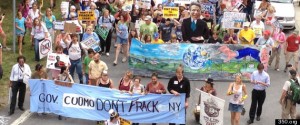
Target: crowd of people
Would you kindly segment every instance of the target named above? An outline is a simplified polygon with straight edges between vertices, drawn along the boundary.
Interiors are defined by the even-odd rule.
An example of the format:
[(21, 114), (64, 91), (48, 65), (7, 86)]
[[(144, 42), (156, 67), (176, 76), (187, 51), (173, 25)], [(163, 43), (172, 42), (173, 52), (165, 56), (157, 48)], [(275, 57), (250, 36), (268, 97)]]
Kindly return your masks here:
[[(291, 58), (295, 63), (294, 67), (290, 72), (292, 81), (287, 81), (283, 89), (283, 93), (280, 102), (284, 108), (282, 118), (288, 118), (289, 113), (295, 119), (295, 104), (293, 100), (285, 101), (291, 86), (297, 83), (297, 73), (299, 57), (299, 44), (300, 39), (299, 32), (295, 30), (288, 38), (283, 31), (284, 26), (276, 27), (270, 21), (275, 18), (276, 9), (268, 0), (263, 0), (258, 9), (262, 14), (253, 16), (253, 5), (255, 1), (247, 0), (241, 1), (245, 7), (242, 11), (234, 7), (235, 3), (231, 1), (213, 1), (204, 0), (187, 4), (178, 4), (171, 0), (168, 0), (161, 3), (156, 3), (152, 0), (149, 9), (138, 5), (138, 1), (134, 0), (131, 12), (123, 8), (125, 1), (121, 0), (66, 0), (69, 4), (69, 13), (61, 13), (62, 17), (57, 17), (52, 14), (52, 9), (57, 10), (55, 0), (51, 0), (51, 6), (45, 9), (45, 14), (41, 11), (43, 7), (43, 2), (38, 2), (34, 0), (24, 0), (19, 4), (15, 19), (18, 50), (17, 64), (12, 67), (10, 78), (10, 85), (12, 89), (12, 96), (9, 114), (14, 114), (16, 103), (17, 93), (19, 92), (18, 108), (23, 111), (24, 109), (23, 105), (25, 96), (26, 86), (23, 79), (45, 79), (58, 80), (67, 82), (85, 84), (115, 89), (132, 94), (145, 94), (149, 93), (160, 94), (164, 94), (168, 92), (177, 96), (181, 93), (186, 93), (186, 100), (185, 107), (189, 107), (188, 100), (190, 96), (190, 82), (183, 74), (183, 67), (179, 66), (176, 71), (176, 75), (170, 79), (167, 88), (158, 80), (159, 76), (156, 72), (151, 75), (151, 81), (145, 86), (141, 84), (141, 77), (133, 77), (132, 71), (127, 71), (117, 84), (109, 77), (107, 62), (100, 60), (101, 55), (110, 56), (110, 49), (113, 44), (115, 47), (115, 57), (112, 66), (117, 66), (120, 53), (124, 53), (121, 61), (124, 63), (128, 60), (130, 47), (132, 39), (137, 39), (144, 43), (149, 44), (187, 43), (210, 44), (237, 44), (262, 46), (266, 47), (270, 56), (269, 67), (276, 56), (275, 66), (274, 69), (279, 71), (280, 53), (284, 51), (286, 64), (284, 72), (288, 70)], [(254, 118), (259, 121), (262, 110), (262, 106), (266, 96), (265, 90), (270, 84), (270, 78), (266, 69), (266, 65), (260, 63), (257, 68), (258, 70), (252, 73), (251, 82), (254, 85), (252, 93), (252, 99), (248, 124), (254, 123)], [(231, 111), (231, 125), (238, 125), (244, 102), (248, 97), (245, 84), (243, 84), (241, 75), (237, 75), (234, 82), (229, 85), (227, 95), (232, 97), (229, 103), (229, 111)], [(59, 69), (50, 69), (51, 75), (49, 78), (44, 67), (40, 62), (39, 51), (39, 42), (49, 38), (54, 42), (55, 53), (69, 56), (68, 63), (56, 64)], [(227, 29), (222, 27), (222, 19), (224, 12), (241, 12), (247, 14), (246, 22), (243, 23), (242, 29)], [(83, 33), (76, 34), (54, 29), (54, 22), (58, 19), (68, 21), (70, 20), (79, 22), (83, 29)], [(30, 43), (34, 48), (35, 61), (38, 63), (35, 68), (35, 72), (32, 73), (30, 68), (26, 63), (23, 45), (29, 41), (24, 41), (25, 34), (30, 32)], [(0, 80), (3, 74), (2, 67), (2, 51), (9, 51), (11, 50), (7, 45), (5, 32), (2, 29), (3, 21), (5, 21), (5, 13), (0, 17), (0, 35), (3, 40), (3, 47), (0, 43)], [(90, 48), (83, 48), (80, 42), (92, 36), (99, 44), (101, 51), (97, 52)], [(164, 18), (163, 7), (179, 7), (179, 19)], [(95, 14), (95, 20), (89, 21), (78, 21), (78, 10), (79, 11), (93, 11)], [(206, 79), (206, 85), (200, 89), (215, 96), (216, 92), (213, 86), (213, 79)], [(106, 40), (94, 31), (98, 27), (104, 28), (109, 31)], [(215, 8), (212, 14), (204, 9), (203, 4), (212, 4)], [(119, 122), (114, 119), (118, 117), (117, 113), (110, 111), (111, 118), (108, 122), (115, 122), (110, 124), (116, 124)], [(78, 76), (78, 81), (74, 79), (74, 75), (75, 69)]]

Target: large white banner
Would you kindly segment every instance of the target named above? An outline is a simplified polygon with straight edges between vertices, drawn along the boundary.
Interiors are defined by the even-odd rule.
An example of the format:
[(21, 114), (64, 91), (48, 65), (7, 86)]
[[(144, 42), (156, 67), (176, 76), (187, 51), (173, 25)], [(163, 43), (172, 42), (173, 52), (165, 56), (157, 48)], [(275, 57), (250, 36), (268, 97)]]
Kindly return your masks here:
[(203, 125), (223, 125), (223, 116), (224, 110), (225, 100), (221, 99), (217, 97), (202, 91), (198, 90), (201, 94), (201, 103), (200, 108), (201, 106), (200, 113), (200, 123)]
[(44, 39), (43, 41), (39, 42), (39, 53), (40, 59), (41, 59), (45, 57), (50, 53), (52, 53), (52, 43), (51, 39)]

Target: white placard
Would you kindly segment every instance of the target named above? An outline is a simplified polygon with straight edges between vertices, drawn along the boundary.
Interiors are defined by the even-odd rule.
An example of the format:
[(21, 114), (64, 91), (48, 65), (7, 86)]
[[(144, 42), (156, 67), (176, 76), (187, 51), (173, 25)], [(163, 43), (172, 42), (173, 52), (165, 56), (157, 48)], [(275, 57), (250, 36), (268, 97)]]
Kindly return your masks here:
[(41, 59), (45, 57), (50, 53), (52, 53), (52, 43), (51, 39), (44, 39), (43, 41), (39, 42), (39, 53), (40, 59)]
[(61, 7), (61, 12), (63, 16), (63, 18), (68, 18), (69, 10), (69, 2), (64, 2), (64, 0), (61, 4), (60, 9)]
[(56, 30), (64, 30), (64, 22), (62, 21), (56, 21), (54, 22), (53, 23), (55, 31)]
[(64, 54), (50, 53), (49, 55), (48, 53), (46, 68), (49, 69), (53, 69), (60, 70), (62, 66), (68, 66), (69, 62), (69, 56)]

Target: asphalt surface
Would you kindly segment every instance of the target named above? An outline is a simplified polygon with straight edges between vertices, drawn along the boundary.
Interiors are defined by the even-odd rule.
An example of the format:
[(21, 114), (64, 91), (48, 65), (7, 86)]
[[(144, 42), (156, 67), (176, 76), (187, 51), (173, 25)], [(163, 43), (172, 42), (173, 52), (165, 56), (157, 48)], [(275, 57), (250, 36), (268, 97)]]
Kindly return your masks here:
[[(284, 57), (283, 52), (281, 56), (280, 67), (281, 71), (274, 71), (274, 64), (269, 68), (268, 72), (271, 78), (271, 86), (266, 90), (267, 95), (263, 107), (263, 109), (260, 121), (254, 121), (253, 125), (275, 125), (275, 119), (281, 119), (281, 106), (279, 103), (279, 99), (281, 95), (282, 89), (284, 83), (288, 78), (288, 74), (283, 72), (284, 65)], [(31, 113), (27, 119), (22, 119), (22, 125), (85, 125), (97, 124), (96, 122), (87, 120), (68, 118), (64, 118), (63, 120), (58, 120), (56, 115), (51, 114), (43, 115), (39, 115), (35, 113)], [(106, 62), (109, 68), (109, 73), (110, 77), (114, 82), (116, 87), (119, 80), (123, 75), (123, 74), (128, 68), (128, 64), (120, 62), (122, 58), (123, 54), (120, 55), (118, 65), (114, 67), (112, 64), (114, 56), (114, 50), (112, 46), (112, 50), (109, 57), (103, 55), (100, 59)], [(189, 100), (189, 107), (187, 111), (186, 124), (189, 125), (197, 125), (194, 117), (192, 113), (196, 103), (198, 101), (199, 93), (194, 88), (199, 88), (204, 85), (204, 81), (191, 81), (191, 96)], [(224, 125), (230, 125), (230, 112), (226, 109), (228, 109), (228, 100), (231, 98), (226, 96), (226, 92), (228, 88), (229, 82), (225, 82), (217, 81), (214, 86), (217, 92), (217, 96), (221, 98), (226, 100), (224, 116)], [(19, 118), (23, 112), (16, 108), (15, 114), (11, 116), (7, 116), (9, 109), (9, 105), (5, 108), (0, 110), (0, 121), (0, 125), (8, 124), (12, 124), (15, 120)], [(246, 125), (249, 118), (249, 112), (251, 101), (251, 92), (253, 87), (250, 83), (246, 83), (247, 87), (247, 91), (249, 96), (245, 103), (246, 114), (241, 117), (240, 124), (242, 125)], [(28, 90), (24, 105), (25, 109), (29, 110), (29, 92)], [(145, 85), (151, 81), (149, 78), (143, 78), (141, 83)], [(295, 25), (300, 25), (300, 14), (298, 13), (296, 15), (297, 24)], [(158, 80), (167, 86), (168, 79), (160, 79)], [(300, 9), (297, 5), (295, 12), (300, 12)], [(296, 110), (300, 111), (299, 105)], [(287, 31), (288, 35), (292, 31)], [(3, 123), (1, 123), (3, 120), (7, 120)], [(162, 125), (168, 125), (166, 124), (159, 124)], [(149, 125), (147, 124), (141, 124), (144, 125)]]

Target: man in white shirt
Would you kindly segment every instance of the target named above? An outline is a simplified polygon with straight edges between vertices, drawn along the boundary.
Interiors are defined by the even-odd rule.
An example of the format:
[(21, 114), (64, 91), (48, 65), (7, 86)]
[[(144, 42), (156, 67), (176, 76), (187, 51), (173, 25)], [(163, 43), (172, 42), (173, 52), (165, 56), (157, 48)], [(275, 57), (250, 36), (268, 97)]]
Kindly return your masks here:
[(19, 92), (18, 102), (18, 106), (21, 111), (23, 111), (25, 110), (23, 106), (24, 101), (25, 97), (26, 89), (26, 84), (23, 82), (31, 77), (31, 70), (28, 64), (25, 64), (26, 60), (27, 59), (23, 56), (19, 56), (17, 59), (17, 61), (18, 63), (13, 66), (11, 71), (10, 80), (10, 86), (12, 90), (12, 95), (11, 99), (9, 115), (15, 114), (14, 113), (14, 112), (16, 104), (17, 93)]
[(252, 28), (255, 33), (255, 37), (256, 36), (254, 40), (254, 44), (256, 44), (259, 38), (262, 37), (263, 32), (265, 29), (264, 23), (261, 21), (261, 16), (258, 16), (255, 18), (256, 20), (252, 22), (250, 27)]

